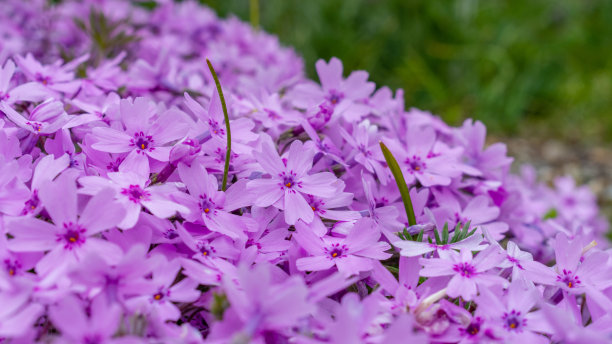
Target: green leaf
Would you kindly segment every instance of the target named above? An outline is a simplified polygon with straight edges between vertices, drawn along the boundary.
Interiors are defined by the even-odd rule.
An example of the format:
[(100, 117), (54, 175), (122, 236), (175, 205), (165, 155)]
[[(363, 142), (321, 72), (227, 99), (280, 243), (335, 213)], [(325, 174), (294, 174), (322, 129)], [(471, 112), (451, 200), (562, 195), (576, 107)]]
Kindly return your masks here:
[(442, 233), (442, 244), (444, 244), (444, 245), (448, 243), (449, 233), (448, 227), (448, 223), (445, 223)]
[(389, 271), (395, 274), (398, 274), (399, 272), (399, 268), (392, 266), (388, 265), (384, 265)]
[(468, 233), (469, 228), (471, 221), (468, 221), (464, 226), (461, 232), (461, 234), (458, 240), (459, 241), (460, 241), (466, 238)]
[(455, 227), (453, 236), (451, 240), (451, 243), (453, 243), (457, 242), (460, 236), (461, 232), (461, 223), (457, 223), (456, 227)]
[(416, 225), (416, 220), (413, 207), (410, 196), (408, 187), (405, 181), (403, 174), (399, 165), (393, 155), (382, 141), (380, 141), (380, 146), (386, 161), (393, 175), (397, 185), (403, 201), (408, 220), (410, 226)]
[(434, 227), (434, 232), (436, 243), (436, 245), (441, 245), (442, 243), (438, 230), (435, 228)]
[(553, 208), (552, 208), (543, 216), (543, 220), (552, 219), (556, 218), (558, 216), (558, 212), (557, 209)]
[(423, 241), (423, 237), (425, 229), (423, 228), (419, 233), (416, 239), (417, 242), (421, 242)]
[(210, 70), (216, 85), (222, 106), (226, 126), (227, 136), (227, 146), (225, 162), (224, 171), (222, 182), (222, 191), (225, 191), (227, 187), (227, 179), (229, 171), (229, 167), (231, 155), (231, 135), (229, 117), (224, 97), (220, 83), (217, 75), (210, 61), (207, 58), (206, 61)]
[(213, 297), (212, 304), (210, 310), (211, 314), (218, 320), (222, 320), (225, 312), (227, 308), (229, 308), (230, 304), (229, 303), (226, 295), (225, 294), (221, 294), (213, 293)]

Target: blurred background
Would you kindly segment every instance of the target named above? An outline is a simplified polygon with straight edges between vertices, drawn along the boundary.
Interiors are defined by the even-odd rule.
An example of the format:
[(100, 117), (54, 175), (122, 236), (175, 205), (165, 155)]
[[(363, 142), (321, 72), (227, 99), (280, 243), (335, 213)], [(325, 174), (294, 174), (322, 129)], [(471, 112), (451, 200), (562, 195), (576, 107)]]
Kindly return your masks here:
[(283, 44), (292, 46), (303, 56), (310, 77), (317, 79), (313, 66), (317, 59), (335, 56), (343, 61), (345, 72), (358, 69), (367, 70), (377, 85), (405, 89), (406, 107), (416, 107), (434, 112), (453, 125), (457, 125), (467, 118), (479, 119), (487, 125), (491, 141), (504, 141), (518, 161), (536, 165), (541, 176), (549, 182), (554, 176), (569, 174), (595, 191), (611, 216), (612, 206), (612, 1), (581, 0), (499, 1), (459, 0), (311, 0), (305, 1), (259, 0), (258, 18), (252, 18), (249, 0), (200, 0), (222, 16), (235, 15), (246, 21), (256, 19), (264, 30), (277, 35)]

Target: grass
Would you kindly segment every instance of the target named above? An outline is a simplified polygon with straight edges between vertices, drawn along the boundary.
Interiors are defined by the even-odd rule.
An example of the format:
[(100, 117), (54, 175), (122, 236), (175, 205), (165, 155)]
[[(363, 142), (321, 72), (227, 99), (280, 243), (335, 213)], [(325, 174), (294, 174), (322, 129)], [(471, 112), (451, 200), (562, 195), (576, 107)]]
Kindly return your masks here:
[[(560, 135), (565, 137), (596, 142), (612, 141), (612, 1), (553, 1), (401, 0), (309, 0), (305, 1), (261, 0), (258, 20), (263, 29), (277, 35), (284, 44), (292, 46), (304, 57), (309, 75), (315, 78), (314, 63), (319, 58), (328, 59), (333, 56), (341, 58), (346, 70), (366, 69), (377, 84), (405, 90), (407, 105), (430, 110), (440, 115), (453, 125), (468, 117), (484, 120), (491, 132), (502, 135), (521, 133), (525, 127), (543, 135)], [(247, 21), (250, 17), (248, 0), (202, 0), (224, 17), (232, 13)]]

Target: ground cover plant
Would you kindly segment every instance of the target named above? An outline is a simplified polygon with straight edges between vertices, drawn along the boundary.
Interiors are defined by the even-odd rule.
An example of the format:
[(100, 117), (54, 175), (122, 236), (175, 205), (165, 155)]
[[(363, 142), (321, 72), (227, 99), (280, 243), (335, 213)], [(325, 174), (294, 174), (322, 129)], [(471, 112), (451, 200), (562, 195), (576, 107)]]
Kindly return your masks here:
[(0, 263), (0, 341), (12, 343), (470, 343), (474, 342), (609, 343), (612, 325), (612, 265), (605, 235), (608, 224), (600, 217), (593, 193), (566, 177), (559, 177), (552, 188), (537, 182), (529, 166), (512, 175), (504, 143), (485, 145), (486, 126), (470, 119), (453, 128), (433, 114), (405, 105), (402, 91), (374, 85), (366, 71), (344, 71), (340, 59), (319, 60), (315, 65), (318, 81), (306, 78), (302, 61), (293, 50), (280, 46), (277, 39), (235, 18), (219, 19), (211, 10), (194, 2), (163, 1), (155, 5), (93, 0), (84, 2), (6, 1), (0, 14)]

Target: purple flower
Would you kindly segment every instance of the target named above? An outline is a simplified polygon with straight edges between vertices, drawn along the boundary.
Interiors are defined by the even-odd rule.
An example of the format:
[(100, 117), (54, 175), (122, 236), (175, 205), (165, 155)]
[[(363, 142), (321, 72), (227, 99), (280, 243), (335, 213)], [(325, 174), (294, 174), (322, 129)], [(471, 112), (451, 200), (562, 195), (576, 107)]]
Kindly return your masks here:
[[(118, 251), (115, 246), (108, 242), (92, 236), (102, 231), (116, 226), (123, 218), (125, 213), (119, 204), (113, 201), (114, 196), (112, 190), (103, 190), (93, 197), (78, 217), (76, 185), (74, 178), (67, 174), (63, 174), (54, 182), (42, 187), (39, 196), (54, 224), (48, 223), (35, 218), (25, 218), (8, 223), (8, 231), (15, 237), (7, 243), (12, 251), (21, 252), (37, 252), (51, 250), (36, 265), (37, 271), (42, 274), (48, 273), (53, 267), (63, 264), (79, 261), (85, 255), (91, 252), (103, 255)], [(102, 214), (98, 209), (106, 208), (109, 214)]]
[(257, 225), (249, 218), (232, 214), (231, 211), (250, 205), (251, 199), (246, 188), (246, 181), (242, 180), (232, 185), (224, 192), (218, 191), (218, 183), (216, 177), (208, 174), (206, 170), (201, 164), (194, 162), (191, 167), (181, 163), (178, 167), (179, 175), (189, 191), (191, 197), (184, 197), (184, 203), (190, 210), (190, 214), (186, 218), (193, 221), (197, 220), (202, 221), (210, 230), (221, 233), (228, 236), (233, 239), (241, 238), (246, 239), (245, 231), (254, 231)]
[(609, 254), (601, 251), (597, 251), (589, 252), (583, 256), (583, 246), (580, 239), (569, 240), (564, 234), (560, 233), (555, 237), (555, 250), (556, 264), (554, 268), (550, 268), (538, 262), (534, 261), (528, 262), (525, 268), (527, 277), (536, 283), (559, 287), (564, 291), (571, 294), (585, 294), (596, 303), (603, 307), (608, 307), (612, 306), (612, 301), (609, 297), (602, 293), (602, 291), (612, 286), (612, 267), (609, 263)]
[(541, 343), (548, 343), (547, 338), (537, 333), (550, 333), (550, 329), (547, 325), (542, 313), (538, 311), (533, 312), (532, 309), (540, 302), (540, 296), (536, 290), (532, 288), (528, 288), (521, 282), (516, 282), (511, 283), (505, 295), (495, 294), (494, 289), (482, 288), (480, 291), (480, 295), (474, 300), (479, 304), (477, 312), (480, 316), (489, 319), (489, 324), (494, 324), (496, 337), (505, 339), (512, 342)]
[(193, 280), (188, 278), (184, 279), (177, 283), (174, 282), (181, 267), (178, 260), (174, 260), (170, 262), (164, 262), (152, 271), (151, 287), (148, 294), (143, 295), (132, 298), (127, 302), (130, 309), (134, 312), (144, 314), (151, 313), (163, 321), (170, 320), (177, 320), (180, 316), (180, 311), (174, 303), (183, 302), (193, 302), (201, 295), (196, 289), (198, 283)]
[(481, 252), (474, 258), (469, 250), (463, 248), (460, 253), (452, 250), (444, 254), (443, 258), (429, 258), (431, 259), (420, 258), (419, 262), (423, 267), (419, 275), (426, 277), (453, 276), (448, 283), (447, 294), (452, 297), (457, 297), (461, 296), (464, 300), (472, 300), (476, 295), (479, 286), (487, 286), (499, 284), (507, 284), (506, 280), (499, 276), (487, 273), (487, 271), (498, 266), (505, 257), (492, 247)]
[(301, 222), (296, 223), (296, 231), (293, 236), (298, 243), (311, 256), (300, 258), (295, 262), (300, 271), (317, 271), (330, 269), (335, 266), (341, 273), (348, 276), (373, 269), (372, 260), (386, 260), (392, 255), (383, 252), (391, 248), (387, 243), (378, 241), (380, 234), (372, 220), (365, 218), (357, 221), (345, 238), (326, 236), (322, 238), (317, 237), (308, 226)]
[(384, 158), (378, 142), (371, 142), (373, 137), (376, 137), (377, 131), (377, 127), (370, 124), (367, 119), (358, 125), (354, 124), (353, 127), (352, 135), (342, 128), (340, 131), (344, 139), (352, 149), (345, 159), (348, 161), (353, 159), (360, 164), (371, 173), (375, 173), (379, 181), (384, 185), (390, 180), (390, 172), (383, 164)]
[(314, 306), (307, 301), (308, 290), (301, 278), (295, 276), (278, 279), (274, 278), (276, 268), (267, 264), (260, 264), (251, 269), (243, 265), (238, 270), (237, 281), (224, 277), (223, 282), (231, 308), (225, 312), (223, 322), (213, 327), (210, 340), (219, 340), (223, 338), (237, 340), (241, 337), (245, 340), (255, 340), (264, 335), (266, 331), (277, 331), (281, 333), (301, 319), (309, 315), (314, 311)]
[(253, 153), (263, 170), (269, 174), (271, 178), (251, 180), (246, 186), (259, 197), (254, 201), (256, 206), (267, 206), (274, 205), (284, 210), (285, 219), (288, 224), (295, 224), (299, 219), (309, 223), (314, 219), (314, 212), (305, 199), (305, 194), (324, 198), (333, 196), (338, 190), (338, 181), (332, 173), (326, 172), (321, 172), (314, 174), (308, 174), (311, 170), (314, 153), (311, 144), (295, 141), (291, 144), (286, 160), (280, 158), (271, 141), (265, 140), (262, 143), (262, 150)]
[(105, 297), (102, 295), (92, 299), (88, 313), (82, 302), (73, 296), (69, 296), (60, 300), (57, 305), (52, 306), (49, 313), (54, 325), (58, 327), (62, 335), (62, 339), (67, 342), (84, 343), (118, 343), (119, 341), (112, 339), (115, 333), (119, 329), (122, 312), (121, 308), (118, 304), (114, 303), (109, 304)]
[(115, 198), (122, 207), (126, 210), (125, 216), (117, 226), (123, 229), (128, 229), (134, 226), (138, 220), (142, 208), (143, 206), (156, 216), (162, 218), (167, 218), (173, 215), (177, 212), (189, 213), (189, 209), (171, 200), (169, 196), (175, 189), (169, 185), (162, 185), (148, 186), (149, 181), (147, 177), (131, 172), (111, 172), (107, 174), (108, 179), (96, 176), (87, 176), (79, 178), (79, 183), (84, 187), (78, 191), (84, 194), (94, 195), (107, 188), (112, 188), (115, 192)]
[(54, 133), (65, 125), (66, 125), (69, 119), (63, 108), (63, 103), (49, 99), (36, 107), (26, 118), (15, 111), (14, 109), (4, 102), (0, 102), (0, 111), (4, 113), (13, 123), (22, 128), (35, 135), (48, 135)]
[(156, 116), (157, 109), (154, 103), (144, 98), (136, 98), (133, 102), (129, 100), (121, 100), (119, 106), (122, 127), (118, 128), (108, 127), (97, 127), (92, 130), (93, 140), (97, 141), (92, 144), (92, 148), (105, 152), (114, 153), (127, 153), (145, 156), (155, 160), (165, 162), (169, 161), (169, 156), (171, 148), (168, 144), (184, 137), (187, 132), (186, 122), (180, 120), (181, 114), (175, 109), (169, 109)]
[(392, 151), (399, 163), (407, 183), (412, 184), (417, 181), (426, 187), (438, 185), (446, 186), (450, 184), (452, 179), (460, 176), (461, 172), (457, 158), (457, 154), (453, 152), (446, 152), (438, 153), (433, 150), (436, 143), (436, 136), (435, 131), (431, 128), (419, 128), (415, 126), (410, 126), (405, 135), (406, 141), (405, 145), (401, 145), (399, 142), (393, 141), (383, 140)]

